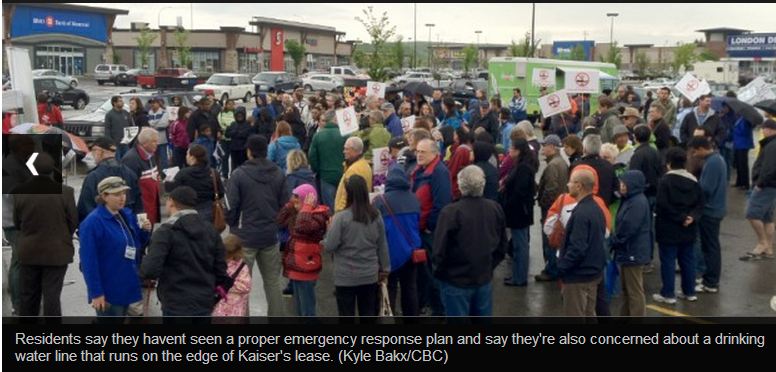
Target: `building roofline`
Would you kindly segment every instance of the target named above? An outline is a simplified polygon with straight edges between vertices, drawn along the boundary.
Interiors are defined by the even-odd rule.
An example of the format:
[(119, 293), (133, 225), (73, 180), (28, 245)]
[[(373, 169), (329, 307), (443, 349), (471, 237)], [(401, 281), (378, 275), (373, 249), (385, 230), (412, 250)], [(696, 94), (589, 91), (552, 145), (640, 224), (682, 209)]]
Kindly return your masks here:
[(436, 43), (432, 42), (432, 47), (435, 48), (463, 47), (471, 45), (477, 47), (481, 49), (492, 48), (508, 48), (511, 44), (487, 44), (481, 43), (478, 45), (475, 43), (463, 43), (449, 42)]
[(701, 32), (705, 33), (710, 32), (751, 32), (752, 30), (733, 28), (723, 27), (719, 27), (717, 28), (712, 28), (695, 30), (695, 32)]
[(252, 25), (260, 25), (264, 24), (269, 25), (274, 25), (294, 28), (315, 30), (329, 32), (339, 34), (344, 34), (344, 32), (338, 32), (335, 27), (314, 24), (292, 21), (278, 19), (274, 18), (262, 17), (253, 17), (249, 24)]
[(17, 5), (41, 8), (50, 8), (64, 10), (68, 10), (88, 12), (107, 14), (116, 15), (128, 15), (129, 10), (120, 9), (85, 6), (71, 4), (51, 3), (13, 3), (13, 5)]
[(650, 48), (654, 46), (654, 44), (624, 44), (623, 46), (627, 48)]

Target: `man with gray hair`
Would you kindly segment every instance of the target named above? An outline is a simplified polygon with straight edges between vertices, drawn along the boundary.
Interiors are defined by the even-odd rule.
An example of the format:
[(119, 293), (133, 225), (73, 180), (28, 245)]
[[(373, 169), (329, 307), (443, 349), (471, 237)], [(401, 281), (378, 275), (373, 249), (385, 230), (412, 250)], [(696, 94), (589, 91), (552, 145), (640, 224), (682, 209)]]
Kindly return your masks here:
[(505, 214), (498, 203), (482, 197), (485, 184), (485, 177), (483, 171), (475, 165), (469, 165), (458, 173), (457, 180), (462, 197), (457, 201), (447, 206), (441, 211), (435, 233), (432, 258), (433, 274), (438, 281), (442, 304), (447, 316), (492, 316), (492, 286), (493, 270), (505, 256), (508, 242), (506, 234)]
[(571, 165), (570, 174), (573, 173), (576, 167), (583, 164), (591, 167), (597, 172), (594, 175), (597, 183), (593, 190), (594, 194), (600, 196), (608, 206), (615, 200), (614, 191), (619, 188), (619, 184), (614, 172), (614, 168), (612, 164), (600, 157), (600, 150), (602, 145), (601, 136), (596, 134), (586, 135), (583, 141), (583, 156), (578, 161)]
[(335, 213), (346, 208), (347, 194), (345, 185), (349, 178), (354, 175), (358, 175), (364, 178), (367, 184), (367, 188), (371, 191), (372, 187), (372, 170), (368, 162), (363, 158), (364, 144), (360, 137), (350, 137), (345, 141), (343, 152), (345, 160), (344, 169), (344, 173), (339, 183), (336, 194), (335, 203)]
[(402, 136), (404, 133), (402, 126), (401, 121), (395, 112), (395, 107), (389, 102), (387, 102), (382, 104), (381, 108), (382, 112), (385, 117), (385, 126), (390, 133), (394, 137)]
[(158, 170), (158, 158), (156, 154), (158, 143), (158, 134), (156, 129), (148, 127), (144, 127), (137, 136), (135, 146), (129, 150), (121, 160), (121, 163), (126, 166), (134, 173), (138, 180), (138, 184), (144, 211), (147, 213), (149, 221), (153, 224), (161, 221), (160, 214), (159, 183), (163, 174)]

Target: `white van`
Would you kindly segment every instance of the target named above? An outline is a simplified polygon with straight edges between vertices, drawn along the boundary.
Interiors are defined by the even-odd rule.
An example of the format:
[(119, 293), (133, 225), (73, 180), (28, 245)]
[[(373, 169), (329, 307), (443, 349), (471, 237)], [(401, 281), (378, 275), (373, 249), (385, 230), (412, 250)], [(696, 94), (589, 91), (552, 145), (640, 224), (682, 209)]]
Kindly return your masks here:
[(116, 78), (119, 74), (127, 71), (128, 69), (127, 65), (119, 64), (100, 64), (95, 67), (95, 78), (100, 86), (107, 82), (113, 83), (115, 86), (116, 82)]

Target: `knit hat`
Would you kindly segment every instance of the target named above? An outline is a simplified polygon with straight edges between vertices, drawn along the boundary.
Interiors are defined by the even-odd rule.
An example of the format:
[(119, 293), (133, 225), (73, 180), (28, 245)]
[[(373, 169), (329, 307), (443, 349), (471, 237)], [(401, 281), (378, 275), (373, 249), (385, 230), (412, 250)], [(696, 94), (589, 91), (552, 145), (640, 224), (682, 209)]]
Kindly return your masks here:
[(308, 195), (312, 194), (314, 198), (314, 206), (317, 206), (318, 201), (317, 193), (315, 189), (312, 185), (304, 184), (297, 187), (291, 192), (295, 195), (299, 197), (301, 203), (304, 203)]

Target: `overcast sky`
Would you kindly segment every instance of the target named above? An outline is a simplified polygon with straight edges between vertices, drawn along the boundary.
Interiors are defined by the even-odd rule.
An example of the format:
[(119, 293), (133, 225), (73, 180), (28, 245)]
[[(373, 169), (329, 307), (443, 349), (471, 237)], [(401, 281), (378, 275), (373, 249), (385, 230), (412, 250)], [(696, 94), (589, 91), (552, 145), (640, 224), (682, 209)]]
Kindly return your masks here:
[[(755, 32), (776, 32), (776, 24), (772, 15), (776, 14), (776, 4), (618, 4), (536, 4), (536, 37), (544, 43), (555, 41), (588, 39), (603, 42), (609, 42), (610, 20), (605, 13), (619, 13), (614, 22), (614, 37), (620, 44), (647, 43), (658, 45), (673, 45), (677, 42), (687, 42), (704, 37), (694, 30), (716, 27), (727, 27), (749, 29)], [(520, 40), (531, 27), (531, 4), (424, 4), (417, 4), (417, 37), (421, 42), (429, 39), (429, 30), (424, 24), (436, 24), (431, 33), (433, 41), (477, 43), (476, 30), (481, 30), (480, 43), (508, 43), (512, 40)], [(363, 27), (355, 18), (362, 15), (363, 4), (332, 3), (328, 4), (282, 4), (198, 3), (193, 6), (194, 29), (234, 26), (248, 27), (251, 16), (261, 16), (331, 26), (346, 33), (346, 40), (359, 39), (367, 42), (369, 38)], [(186, 3), (155, 4), (151, 3), (75, 3), (82, 5), (124, 9), (129, 10), (129, 15), (117, 17), (116, 27), (128, 29), (130, 22), (138, 21), (148, 22), (155, 28), (160, 14), (162, 24), (174, 26), (177, 16), (182, 16), (185, 28), (190, 26), (190, 5)], [(413, 4), (386, 3), (374, 4), (375, 14), (387, 11), (390, 21), (405, 40), (413, 37)]]

